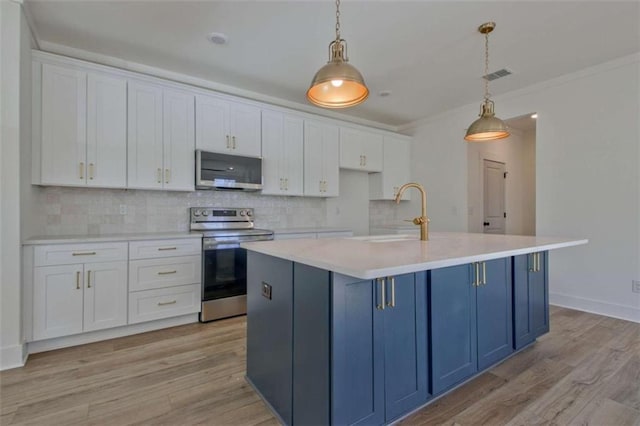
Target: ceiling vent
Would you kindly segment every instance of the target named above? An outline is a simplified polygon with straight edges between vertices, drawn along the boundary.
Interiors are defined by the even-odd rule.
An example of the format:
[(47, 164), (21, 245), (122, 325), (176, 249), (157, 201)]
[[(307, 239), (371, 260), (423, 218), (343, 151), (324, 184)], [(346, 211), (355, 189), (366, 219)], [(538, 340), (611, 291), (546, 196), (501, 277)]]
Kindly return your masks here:
[(485, 80), (492, 81), (510, 75), (514, 72), (506, 68), (504, 68), (483, 76), (482, 78), (487, 79)]

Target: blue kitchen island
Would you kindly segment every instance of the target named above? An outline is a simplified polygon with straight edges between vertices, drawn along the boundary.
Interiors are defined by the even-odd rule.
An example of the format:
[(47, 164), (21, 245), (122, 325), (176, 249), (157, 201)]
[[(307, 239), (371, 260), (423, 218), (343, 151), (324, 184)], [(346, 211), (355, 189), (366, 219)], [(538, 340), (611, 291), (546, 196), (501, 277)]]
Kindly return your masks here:
[(242, 245), (248, 250), (247, 379), (285, 425), (380, 425), (395, 421), (466, 381), (521, 349), (549, 330), (548, 269), (548, 250), (582, 244), (587, 240), (458, 233), (432, 234), (431, 241), (421, 241), (411, 236), (388, 236), (317, 240), (293, 240), (247, 243)]

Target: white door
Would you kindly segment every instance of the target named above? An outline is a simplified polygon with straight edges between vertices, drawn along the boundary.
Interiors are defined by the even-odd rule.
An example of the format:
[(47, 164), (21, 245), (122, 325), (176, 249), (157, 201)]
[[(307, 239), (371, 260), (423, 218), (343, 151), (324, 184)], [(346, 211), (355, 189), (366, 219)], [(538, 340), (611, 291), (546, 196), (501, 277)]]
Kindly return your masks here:
[(270, 195), (279, 195), (285, 193), (284, 178), (281, 168), (281, 163), (285, 157), (283, 143), (284, 145), (284, 119), (282, 113), (267, 111), (262, 111), (262, 150), (263, 186), (262, 193)]
[(83, 332), (83, 264), (41, 267), (35, 268), (34, 273), (33, 304), (33, 334), (34, 340), (39, 340), (74, 334)]
[(337, 126), (329, 125), (325, 125), (323, 131), (323, 178), (325, 182), (323, 195), (334, 197), (339, 195), (339, 130)]
[(259, 108), (254, 106), (240, 103), (230, 102), (229, 127), (231, 138), (231, 154), (244, 156), (261, 157), (261, 112)]
[(315, 121), (305, 121), (304, 134), (304, 195), (309, 196), (324, 196), (323, 175), (323, 124)]
[(127, 183), (127, 131), (126, 127), (127, 119), (126, 113), (127, 107), (127, 79), (92, 73), (88, 75), (87, 92), (87, 164), (86, 179), (89, 186), (120, 188), (125, 188)]
[(157, 86), (130, 81), (128, 97), (128, 187), (146, 189), (163, 189), (163, 128), (162, 124), (163, 114), (162, 89)]
[(72, 69), (47, 64), (43, 64), (42, 71), (42, 119), (41, 183), (55, 185), (84, 185), (86, 181), (86, 135), (87, 77), (86, 73)]
[(164, 106), (163, 111), (163, 144), (164, 159), (163, 182), (164, 189), (171, 190), (182, 190), (193, 191), (195, 187), (195, 125), (194, 96), (183, 92), (164, 90), (163, 97)]
[(128, 298), (127, 279), (127, 262), (119, 262), (88, 263), (84, 265), (84, 332), (126, 325), (127, 321), (127, 302)]
[(231, 147), (231, 142), (229, 128), (229, 103), (223, 100), (214, 97), (204, 96), (196, 96), (196, 148), (202, 150), (216, 152), (230, 153)]
[(484, 188), (483, 192), (484, 206), (484, 233), (501, 234), (505, 233), (506, 214), (505, 205), (505, 184), (506, 172), (505, 164), (484, 159), (483, 161), (484, 167)]
[(295, 116), (285, 115), (283, 125), (283, 155), (281, 163), (282, 174), (284, 178), (284, 182), (285, 194), (295, 196), (303, 195), (303, 183), (304, 175), (303, 171), (304, 155), (304, 128), (303, 119)]

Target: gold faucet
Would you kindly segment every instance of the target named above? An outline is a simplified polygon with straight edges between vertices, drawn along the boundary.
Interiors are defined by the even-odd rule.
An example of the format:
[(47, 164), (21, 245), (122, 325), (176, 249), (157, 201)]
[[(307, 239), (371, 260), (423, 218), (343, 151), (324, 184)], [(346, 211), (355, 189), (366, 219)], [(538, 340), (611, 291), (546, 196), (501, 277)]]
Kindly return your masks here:
[(423, 242), (428, 240), (428, 224), (430, 220), (427, 218), (426, 192), (424, 188), (421, 184), (415, 183), (406, 183), (400, 187), (397, 193), (395, 200), (398, 205), (404, 192), (408, 187), (413, 187), (419, 190), (421, 194), (422, 200), (422, 207), (421, 216), (413, 219), (412, 222), (416, 225), (420, 225), (420, 238)]

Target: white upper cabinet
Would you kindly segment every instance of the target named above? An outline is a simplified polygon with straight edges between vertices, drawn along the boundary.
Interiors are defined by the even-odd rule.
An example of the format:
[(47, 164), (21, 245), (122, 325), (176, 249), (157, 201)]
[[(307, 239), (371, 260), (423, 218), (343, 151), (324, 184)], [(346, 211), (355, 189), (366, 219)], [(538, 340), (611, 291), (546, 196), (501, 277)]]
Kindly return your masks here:
[(304, 123), (302, 118), (278, 112), (262, 110), (262, 141), (263, 175), (264, 179), (262, 193), (270, 195), (303, 195), (303, 167), (304, 157), (303, 153), (304, 135)]
[(340, 168), (365, 171), (370, 172), (380, 172), (383, 168), (383, 137), (381, 134), (348, 127), (340, 127)]
[(212, 96), (198, 95), (196, 99), (196, 148), (207, 151), (227, 153), (233, 155), (260, 157), (261, 153), (261, 113), (260, 108), (239, 102), (230, 101)]
[(151, 189), (162, 189), (163, 183), (163, 132), (162, 120), (163, 116), (162, 87), (130, 80), (128, 99), (128, 186), (132, 188)]
[(195, 113), (194, 109), (195, 105), (194, 96), (188, 93), (172, 90), (164, 90), (163, 129), (164, 189), (194, 191), (195, 173)]
[(129, 188), (194, 191), (194, 182), (195, 143), (194, 138), (194, 96), (186, 92), (164, 89), (153, 84), (131, 81), (129, 85), (128, 132), (129, 137), (128, 150), (128, 184)]
[(305, 120), (304, 135), (304, 195), (311, 196), (333, 197), (339, 195), (339, 132), (337, 126), (317, 121), (309, 120)]
[(34, 102), (41, 102), (41, 122), (34, 118), (34, 127), (42, 126), (33, 133), (41, 136), (40, 145), (34, 136), (34, 151), (38, 152), (39, 163), (32, 165), (40, 171), (33, 183), (48, 185), (87, 186), (122, 188), (126, 187), (126, 100), (127, 88), (125, 79), (98, 73), (89, 73), (72, 68), (43, 64), (41, 72), (41, 87), (34, 81), (35, 93), (41, 93), (41, 100), (35, 99)]
[(125, 79), (99, 74), (89, 73), (88, 77), (87, 106), (87, 161), (86, 180), (88, 186), (109, 187), (126, 187), (127, 181), (126, 107), (127, 101), (127, 83)]
[[(410, 138), (384, 136), (383, 153), (384, 157), (383, 170), (381, 173), (373, 173), (369, 175), (370, 200), (394, 200), (400, 186), (410, 181), (410, 160), (411, 142)], [(402, 200), (410, 200), (412, 191), (406, 191), (403, 195)]]

